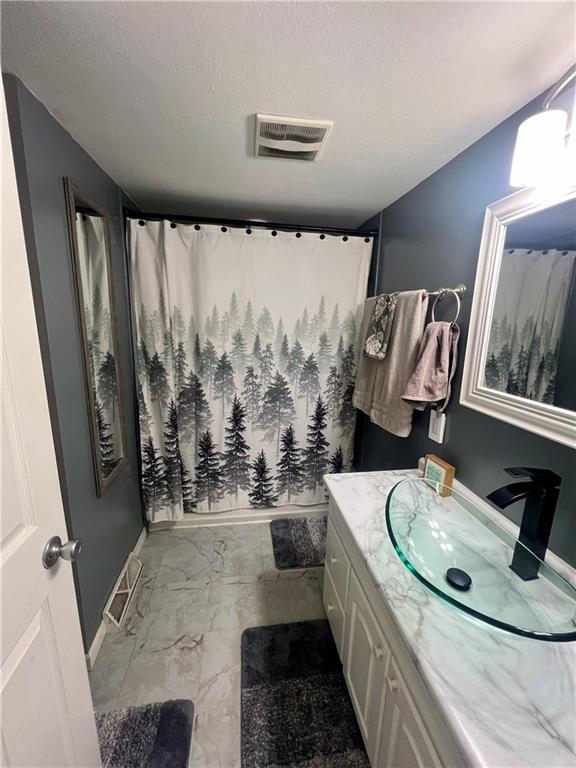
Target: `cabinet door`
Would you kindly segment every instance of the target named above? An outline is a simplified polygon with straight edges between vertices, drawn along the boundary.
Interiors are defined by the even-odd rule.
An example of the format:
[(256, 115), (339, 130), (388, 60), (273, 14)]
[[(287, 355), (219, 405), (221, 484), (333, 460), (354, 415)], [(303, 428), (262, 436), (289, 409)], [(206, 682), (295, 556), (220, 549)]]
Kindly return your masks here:
[(371, 764), (377, 766), (376, 758), (379, 748), (386, 692), (385, 685), (386, 675), (390, 659), (390, 652), (354, 571), (350, 572), (350, 584), (346, 614), (347, 623), (344, 653), (344, 674)]
[(442, 764), (438, 756), (396, 664), (392, 661), (386, 683), (387, 690), (382, 732), (378, 752), (373, 765), (379, 768), (441, 768)]

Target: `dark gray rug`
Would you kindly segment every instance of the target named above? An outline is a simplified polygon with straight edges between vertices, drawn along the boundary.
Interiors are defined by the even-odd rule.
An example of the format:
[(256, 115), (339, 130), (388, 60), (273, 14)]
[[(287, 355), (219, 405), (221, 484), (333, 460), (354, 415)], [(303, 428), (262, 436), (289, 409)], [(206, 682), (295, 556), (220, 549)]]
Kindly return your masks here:
[(246, 629), (242, 634), (241, 699), (241, 768), (369, 768), (369, 763), (348, 694), (328, 622), (319, 620)]
[(327, 518), (326, 516), (319, 518), (299, 518), (274, 520), (270, 524), (275, 564), (278, 569), (306, 568), (323, 566), (325, 557)]
[(103, 768), (187, 768), (189, 758), (194, 710), (192, 702), (188, 700), (174, 700), (163, 703), (127, 708), (106, 713), (96, 713), (96, 721)]

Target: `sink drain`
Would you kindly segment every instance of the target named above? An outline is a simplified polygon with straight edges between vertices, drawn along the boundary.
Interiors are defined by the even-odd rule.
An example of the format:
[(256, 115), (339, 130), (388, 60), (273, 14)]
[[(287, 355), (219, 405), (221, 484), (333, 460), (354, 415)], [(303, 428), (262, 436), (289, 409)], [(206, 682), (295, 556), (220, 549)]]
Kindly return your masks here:
[(453, 587), (461, 591), (468, 591), (472, 585), (472, 580), (469, 574), (459, 568), (451, 567), (446, 571), (446, 581)]

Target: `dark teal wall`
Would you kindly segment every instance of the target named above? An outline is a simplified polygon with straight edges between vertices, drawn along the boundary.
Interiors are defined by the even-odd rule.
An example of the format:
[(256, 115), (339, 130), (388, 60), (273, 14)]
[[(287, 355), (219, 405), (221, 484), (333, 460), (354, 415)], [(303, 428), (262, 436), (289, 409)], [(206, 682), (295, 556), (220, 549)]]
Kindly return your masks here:
[[(82, 539), (83, 552), (74, 570), (85, 646), (89, 648), (101, 618), (101, 612), (123, 564), (142, 530), (143, 522), (139, 491), (134, 410), (134, 388), (129, 319), (126, 266), (123, 249), (121, 211), (124, 195), (116, 185), (34, 97), (14, 76), (6, 75), (4, 82), (27, 246), (62, 490), (69, 535)], [(68, 176), (91, 199), (110, 214), (112, 269), (117, 317), (120, 361), (122, 371), (129, 463), (100, 499), (96, 495), (82, 364), (82, 355), (67, 225), (63, 178)]]
[[(362, 414), (357, 465), (364, 469), (414, 467), (419, 457), (431, 451), (456, 466), (457, 478), (481, 496), (507, 482), (502, 467), (522, 465), (551, 468), (563, 477), (560, 500), (551, 538), (551, 550), (576, 566), (576, 451), (459, 405), (462, 368), (485, 206), (515, 191), (507, 184), (518, 123), (541, 108), (539, 98), (511, 117), (369, 222), (380, 226), (377, 293), (455, 285), (462, 282), (469, 286), (459, 321), (462, 331), (459, 362), (452, 401), (449, 407), (445, 442), (441, 446), (427, 438), (429, 414), (415, 414), (412, 435), (406, 439), (395, 437), (372, 424)], [(447, 300), (438, 315), (439, 319), (449, 319), (454, 305)], [(506, 511), (516, 522), (520, 521), (522, 506), (517, 504)]]

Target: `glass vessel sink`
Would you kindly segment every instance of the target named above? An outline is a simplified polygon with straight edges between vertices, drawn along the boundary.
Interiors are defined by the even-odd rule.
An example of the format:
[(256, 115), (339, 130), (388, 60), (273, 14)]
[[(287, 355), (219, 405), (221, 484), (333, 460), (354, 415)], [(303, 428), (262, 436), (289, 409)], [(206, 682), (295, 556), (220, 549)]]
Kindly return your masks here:
[(491, 625), (515, 634), (547, 641), (576, 641), (576, 589), (545, 562), (539, 560), (539, 577), (530, 581), (523, 581), (510, 567), (515, 546), (523, 547), (509, 532), (478, 506), (457, 491), (423, 478), (402, 480), (390, 491), (386, 506), (386, 521), (389, 535), (399, 557), (410, 572), (438, 597), (463, 612)]

